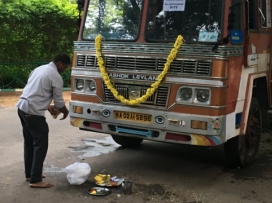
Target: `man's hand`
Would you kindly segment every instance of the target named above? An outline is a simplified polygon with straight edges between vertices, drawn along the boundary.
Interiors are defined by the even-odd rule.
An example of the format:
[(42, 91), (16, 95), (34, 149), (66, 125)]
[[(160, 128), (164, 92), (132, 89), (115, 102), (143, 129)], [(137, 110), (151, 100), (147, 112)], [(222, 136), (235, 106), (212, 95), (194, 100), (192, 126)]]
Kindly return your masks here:
[(54, 105), (49, 105), (48, 110), (52, 116), (53, 112), (54, 114)]
[(48, 108), (49, 113), (50, 112), (54, 119), (56, 119), (60, 113), (60, 111), (56, 109), (55, 109), (54, 105), (50, 105)]
[(67, 108), (66, 107), (66, 106), (61, 107), (63, 108), (58, 109), (62, 114), (63, 112), (63, 117), (59, 120), (63, 120), (68, 116), (69, 112)]

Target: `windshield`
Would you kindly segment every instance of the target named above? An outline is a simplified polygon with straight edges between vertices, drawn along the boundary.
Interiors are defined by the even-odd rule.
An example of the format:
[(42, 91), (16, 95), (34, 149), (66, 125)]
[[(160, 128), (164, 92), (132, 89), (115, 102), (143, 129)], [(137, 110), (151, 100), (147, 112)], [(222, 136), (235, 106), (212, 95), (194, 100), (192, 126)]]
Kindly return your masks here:
[(105, 40), (133, 40), (137, 39), (140, 22), (140, 18), (142, 6), (142, 0), (90, 0), (83, 32), (83, 38), (85, 39), (94, 40), (97, 35), (101, 34)]
[(149, 0), (149, 5), (148, 9), (146, 30), (145, 35), (145, 39), (148, 41), (174, 41), (180, 33), (183, 36), (187, 43), (206, 42), (217, 42), (221, 37), (222, 16), (223, 14), (222, 6), (223, 6), (222, 0)]

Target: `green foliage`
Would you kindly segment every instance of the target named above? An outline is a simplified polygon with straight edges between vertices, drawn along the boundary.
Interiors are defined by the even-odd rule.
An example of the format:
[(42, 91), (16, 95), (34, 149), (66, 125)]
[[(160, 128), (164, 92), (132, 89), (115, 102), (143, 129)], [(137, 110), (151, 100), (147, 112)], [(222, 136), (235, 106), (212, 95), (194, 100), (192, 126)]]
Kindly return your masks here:
[[(12, 87), (15, 88), (22, 87), (27, 80), (30, 70), (40, 65), (37, 61), (51, 61), (55, 54), (59, 52), (65, 52), (72, 56), (73, 50), (73, 41), (77, 40), (78, 23), (77, 25), (78, 15), (77, 5), (74, 0), (0, 0), (0, 28), (1, 26), (0, 36), (0, 88), (7, 84), (11, 83)], [(9, 61), (9, 65), (1, 65)], [(36, 64), (31, 64), (34, 60)], [(20, 79), (16, 78), (17, 75)], [(66, 76), (64, 79), (67, 81)], [(66, 81), (66, 87), (68, 84)]]

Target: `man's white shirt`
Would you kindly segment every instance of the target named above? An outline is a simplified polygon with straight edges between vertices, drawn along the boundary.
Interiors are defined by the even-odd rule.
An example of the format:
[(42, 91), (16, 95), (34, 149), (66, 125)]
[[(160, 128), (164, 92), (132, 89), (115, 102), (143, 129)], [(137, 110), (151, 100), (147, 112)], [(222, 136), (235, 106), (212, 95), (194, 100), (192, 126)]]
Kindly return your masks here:
[(65, 104), (62, 94), (63, 86), (63, 81), (61, 76), (58, 72), (56, 65), (52, 61), (48, 64), (44, 65), (38, 67), (32, 71), (30, 75), (27, 83), (20, 98), (20, 99), (16, 105), (18, 108), (28, 114), (41, 116), (45, 116), (45, 112), (53, 99), (54, 101), (54, 108), (58, 109), (62, 108)]

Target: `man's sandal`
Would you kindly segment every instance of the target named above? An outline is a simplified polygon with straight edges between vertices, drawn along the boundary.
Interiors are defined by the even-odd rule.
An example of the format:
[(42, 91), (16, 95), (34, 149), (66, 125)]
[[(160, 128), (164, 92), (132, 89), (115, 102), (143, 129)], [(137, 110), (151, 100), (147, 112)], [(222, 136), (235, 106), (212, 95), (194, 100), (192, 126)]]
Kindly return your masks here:
[[(46, 175), (42, 174), (41, 178), (46, 178)], [(26, 178), (26, 181), (30, 181), (30, 178)]]

